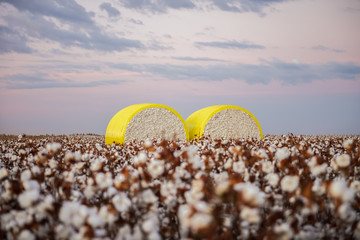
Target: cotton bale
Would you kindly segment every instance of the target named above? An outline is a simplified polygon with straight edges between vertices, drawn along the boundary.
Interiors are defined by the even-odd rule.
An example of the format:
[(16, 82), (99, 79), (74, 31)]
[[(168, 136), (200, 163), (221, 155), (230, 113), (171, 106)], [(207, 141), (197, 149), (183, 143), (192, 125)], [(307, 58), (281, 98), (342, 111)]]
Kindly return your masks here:
[(248, 137), (263, 138), (263, 134), (259, 123), (253, 114), (243, 108), (231, 105), (216, 105), (201, 109), (195, 112), (188, 117), (185, 122), (189, 132), (189, 140), (193, 139), (197, 137), (205, 136), (209, 136), (213, 139), (225, 138), (227, 139), (244, 138)]
[(136, 139), (137, 141), (144, 140), (151, 138), (160, 138), (170, 140), (176, 140), (176, 139), (185, 141), (188, 140), (188, 133), (183, 118), (173, 109), (165, 105), (145, 103), (143, 104), (137, 104), (126, 107), (115, 114), (108, 124), (105, 136), (105, 144), (111, 144), (114, 142), (120, 144), (129, 142)]

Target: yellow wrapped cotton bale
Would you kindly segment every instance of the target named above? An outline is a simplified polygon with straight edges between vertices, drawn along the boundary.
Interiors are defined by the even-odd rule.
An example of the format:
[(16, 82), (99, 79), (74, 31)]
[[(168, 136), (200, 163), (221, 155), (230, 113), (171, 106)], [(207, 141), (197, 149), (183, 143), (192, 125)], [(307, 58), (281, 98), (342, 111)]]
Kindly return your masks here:
[(120, 144), (134, 140), (144, 140), (150, 138), (161, 138), (169, 140), (173, 140), (177, 139), (185, 141), (188, 140), (188, 133), (182, 117), (173, 109), (164, 105), (144, 103), (146, 104), (137, 104), (126, 107), (113, 116), (108, 125), (105, 136), (105, 144), (111, 144), (114, 142)]
[(188, 117), (185, 122), (189, 132), (189, 140), (193, 139), (197, 137), (205, 136), (209, 136), (213, 139), (226, 138), (230, 139), (252, 137), (263, 138), (263, 134), (259, 123), (255, 117), (250, 112), (243, 108), (231, 105), (216, 105), (201, 109), (195, 112)]

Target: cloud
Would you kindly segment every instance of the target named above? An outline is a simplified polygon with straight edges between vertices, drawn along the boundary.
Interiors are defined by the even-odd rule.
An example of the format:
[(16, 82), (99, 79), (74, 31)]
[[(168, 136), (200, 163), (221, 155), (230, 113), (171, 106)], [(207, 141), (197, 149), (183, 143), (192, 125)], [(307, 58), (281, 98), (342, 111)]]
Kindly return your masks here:
[(191, 9), (196, 7), (194, 3), (190, 0), (156, 0), (152, 1), (144, 0), (120, 0), (120, 2), (124, 7), (134, 9), (136, 10), (147, 11), (154, 13), (166, 13), (169, 8), (174, 9)]
[(240, 12), (255, 12), (264, 15), (263, 8), (268, 7), (275, 3), (285, 2), (291, 0), (155, 0), (151, 1), (145, 0), (120, 0), (123, 6), (127, 8), (143, 11), (148, 11), (154, 13), (163, 13), (167, 12), (169, 8), (176, 9), (186, 8), (185, 9), (201, 8), (200, 5), (207, 5), (209, 9), (219, 9), (223, 11)]
[(228, 41), (224, 42), (214, 41), (212, 42), (195, 42), (195, 45), (198, 47), (211, 47), (229, 49), (264, 49), (265, 47), (261, 45), (255, 44), (245, 41), (241, 42), (235, 41)]
[(41, 73), (29, 75), (19, 74), (7, 75), (0, 78), (1, 82), (2, 82), (1, 86), (7, 89), (35, 89), (58, 88), (83, 88), (103, 86), (120, 84), (127, 81), (121, 80), (102, 80), (98, 81), (78, 82), (69, 79), (65, 79), (59, 80), (49, 75)]
[(256, 12), (262, 14), (262, 10), (264, 7), (268, 7), (275, 3), (285, 2), (290, 0), (211, 0), (212, 4), (218, 8), (224, 11), (239, 12)]
[(220, 81), (230, 79), (244, 81), (250, 84), (257, 84), (255, 83), (267, 84), (274, 79), (282, 82), (282, 84), (289, 84), (294, 85), (306, 82), (311, 82), (315, 80), (340, 79), (353, 80), (360, 80), (360, 66), (352, 62), (346, 63), (332, 62), (317, 64), (290, 63), (277, 60), (273, 60), (256, 65), (252, 64), (244, 64), (240, 63), (231, 65), (227, 64), (220, 64), (204, 66), (200, 65), (182, 65), (160, 64), (126, 64), (122, 63), (118, 64), (110, 64), (111, 67), (117, 68), (139, 73), (150, 73), (162, 76), (170, 80), (181, 80), (188, 79), (198, 81)]
[(12, 5), (20, 11), (26, 11), (30, 13), (44, 16), (53, 17), (60, 20), (67, 22), (80, 24), (84, 25), (93, 25), (94, 23), (92, 19), (94, 13), (85, 11), (85, 8), (80, 5), (73, 0), (64, 0), (66, 1), (58, 0), (47, 0), (49, 1), (35, 0), (30, 1), (24, 0), (1, 0), (2, 2), (6, 2)]
[(203, 57), (191, 57), (187, 56), (185, 57), (172, 57), (172, 59), (184, 61), (212, 61), (221, 62), (225, 62), (224, 60), (211, 58)]
[(5, 26), (0, 25), (0, 54), (3, 53), (13, 52), (22, 53), (31, 53), (32, 51), (30, 47), (26, 44), (27, 40), (27, 38), (19, 33)]
[(132, 18), (128, 20), (130, 21), (129, 22), (139, 25), (143, 25), (143, 22), (141, 20), (137, 20)]
[(106, 11), (109, 17), (112, 18), (116, 18), (120, 16), (120, 11), (112, 6), (111, 3), (105, 2), (103, 3), (98, 7), (102, 10)]
[(318, 46), (314, 46), (310, 49), (314, 50), (327, 51), (329, 51), (337, 53), (342, 53), (346, 51), (342, 50), (336, 49), (326, 47), (322, 45), (316, 45)]
[[(43, 40), (49, 40), (60, 43), (64, 47), (77, 47), (85, 49), (96, 50), (108, 52), (117, 51), (125, 51), (131, 49), (144, 49), (145, 47), (139, 40), (135, 40), (119, 37), (113, 33), (108, 33), (94, 23), (92, 19), (93, 14), (85, 11), (83, 7), (79, 5), (73, 0), (59, 1), (61, 0), (48, 0), (42, 5), (43, 1), (36, 0), (33, 2), (18, 0), (20, 1), (10, 1), (8, 2), (20, 11), (18, 14), (6, 15), (2, 18), (12, 27), (13, 31), (12, 36), (24, 36), (14, 43), (20, 46), (27, 46), (28, 38)], [(17, 49), (13, 46), (9, 46), (10, 49)], [(4, 52), (9, 50), (1, 50)], [(58, 22), (62, 23), (59, 26)], [(23, 47), (19, 49), (25, 49)]]

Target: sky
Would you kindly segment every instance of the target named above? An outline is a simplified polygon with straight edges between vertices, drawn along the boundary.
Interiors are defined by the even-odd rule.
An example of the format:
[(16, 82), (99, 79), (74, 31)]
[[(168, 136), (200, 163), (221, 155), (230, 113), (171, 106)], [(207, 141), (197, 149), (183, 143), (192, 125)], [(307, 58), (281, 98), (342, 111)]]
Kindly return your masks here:
[(258, 119), (264, 134), (360, 134), (360, 0), (108, 0), (102, 1), (96, 0), (0, 0), (0, 134), (61, 134), (84, 133), (105, 134), (107, 125), (112, 117), (121, 109), (136, 103), (157, 103), (166, 105), (174, 109), (185, 119), (192, 113), (204, 107), (221, 104), (231, 104), (247, 109)]

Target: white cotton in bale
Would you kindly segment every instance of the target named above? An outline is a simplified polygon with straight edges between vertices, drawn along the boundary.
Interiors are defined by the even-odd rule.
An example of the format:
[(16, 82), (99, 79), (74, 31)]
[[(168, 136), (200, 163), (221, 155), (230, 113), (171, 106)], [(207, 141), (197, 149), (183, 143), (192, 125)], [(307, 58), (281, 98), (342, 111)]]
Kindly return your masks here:
[(229, 105), (217, 105), (198, 110), (192, 114), (186, 119), (186, 123), (189, 133), (189, 138), (192, 139), (203, 136), (209, 136), (213, 139), (218, 139), (222, 138), (229, 139), (245, 138), (250, 137), (259, 138), (263, 138), (262, 130), (258, 121), (250, 112), (240, 107)]
[(169, 140), (179, 140), (186, 141), (188, 138), (186, 126), (184, 125), (184, 121), (180, 115), (173, 109), (164, 105), (156, 104), (136, 104), (123, 109), (116, 114), (110, 121), (106, 131), (105, 140), (106, 144), (119, 143), (126, 143), (135, 140), (139, 141), (151, 138), (159, 138)]

